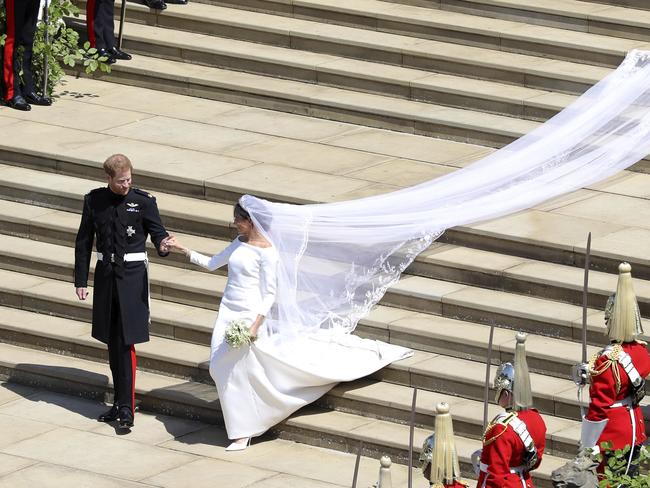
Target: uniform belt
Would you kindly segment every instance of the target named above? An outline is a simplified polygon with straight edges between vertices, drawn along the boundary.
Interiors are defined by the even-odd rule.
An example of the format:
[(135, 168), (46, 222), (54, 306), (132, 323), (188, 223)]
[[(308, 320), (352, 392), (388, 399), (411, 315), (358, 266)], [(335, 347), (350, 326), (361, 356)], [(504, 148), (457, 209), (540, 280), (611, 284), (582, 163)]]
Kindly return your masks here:
[[(520, 466), (508, 468), (510, 469), (510, 473), (515, 474), (517, 474), (521, 476), (526, 472), (526, 467), (522, 465)], [(486, 464), (481, 462), (480, 465), (480, 470), (485, 473), (489, 472), (488, 471), (489, 465)]]
[(631, 397), (627, 397), (622, 400), (613, 404), (608, 408), (628, 407), (632, 407), (633, 405), (632, 399)]
[[(146, 252), (138, 252), (136, 253), (128, 253), (123, 256), (123, 262), (131, 262), (146, 261), (148, 260)], [(96, 253), (98, 261), (103, 261), (103, 254), (99, 252)], [(111, 254), (110, 259), (111, 262), (114, 262), (114, 254)]]

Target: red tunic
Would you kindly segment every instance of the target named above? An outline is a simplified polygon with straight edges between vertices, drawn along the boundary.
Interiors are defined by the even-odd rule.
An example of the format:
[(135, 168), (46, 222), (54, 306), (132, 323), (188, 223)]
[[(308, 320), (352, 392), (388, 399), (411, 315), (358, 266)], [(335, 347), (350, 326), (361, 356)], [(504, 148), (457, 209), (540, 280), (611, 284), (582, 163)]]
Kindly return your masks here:
[[(481, 459), (482, 468), (487, 466), (486, 471), (481, 468), (477, 488), (522, 488), (522, 476), (527, 488), (533, 488), (530, 473), (526, 471), (521, 474), (511, 472), (511, 468), (516, 468), (522, 465), (525, 448), (522, 441), (511, 425), (506, 425), (500, 421), (489, 426), (484, 438)], [(545, 445), (546, 426), (541, 416), (536, 409), (528, 409), (516, 413), (520, 420), (524, 422), (537, 448), (538, 461), (533, 469), (537, 468), (541, 462), (543, 456)]]
[[(590, 389), (590, 403), (586, 418), (591, 421), (609, 420), (598, 441), (598, 447), (604, 441), (612, 442), (614, 449), (620, 449), (633, 443), (633, 435), (632, 422), (629, 408), (625, 406), (610, 408), (614, 404), (630, 396), (632, 392), (632, 386), (627, 374), (618, 362), (614, 362), (607, 368), (608, 357), (606, 354), (601, 354), (595, 362), (593, 369), (596, 373), (604, 369), (601, 374), (592, 374)], [(634, 365), (641, 377), (646, 378), (650, 373), (650, 355), (645, 344), (634, 342), (621, 344), (623, 351), (630, 355)], [(634, 410), (636, 433), (634, 444), (638, 445), (643, 443), (646, 439), (646, 435), (643, 415), (641, 408), (637, 406)], [(618, 369), (620, 381), (620, 390), (617, 389), (613, 367)]]

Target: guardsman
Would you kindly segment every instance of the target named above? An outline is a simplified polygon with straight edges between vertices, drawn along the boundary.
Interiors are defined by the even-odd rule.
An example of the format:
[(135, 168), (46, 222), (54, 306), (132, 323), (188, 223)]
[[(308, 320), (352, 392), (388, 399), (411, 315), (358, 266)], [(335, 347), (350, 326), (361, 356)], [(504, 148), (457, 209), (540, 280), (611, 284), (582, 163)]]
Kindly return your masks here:
[(84, 301), (88, 295), (87, 284), (93, 243), (96, 239), (97, 261), (94, 276), (94, 293), (92, 317), (92, 336), (107, 345), (115, 392), (113, 407), (99, 417), (98, 421), (109, 422), (118, 420), (121, 428), (128, 429), (133, 426), (134, 416), (136, 357), (134, 345), (148, 341), (150, 320), (147, 257), (145, 246), (149, 235), (160, 256), (167, 256), (166, 238), (168, 234), (161, 222), (155, 198), (151, 194), (131, 186), (132, 164), (126, 156), (117, 153), (107, 159), (104, 165), (108, 186), (93, 190), (85, 196), (81, 221), (76, 240), (74, 278), (77, 297)]
[(494, 383), (496, 391), (496, 402), (506, 409), (491, 421), (486, 430), (483, 440), (483, 447), (480, 453), (478, 488), (533, 488), (530, 472), (540, 465), (544, 452), (545, 444), (546, 426), (539, 412), (532, 407), (532, 394), (525, 350), (526, 333), (517, 333), (514, 365), (505, 362), (498, 368)]
[[(37, 93), (35, 88), (32, 71), (33, 46), (37, 24), (40, 4), (40, 0), (5, 0), (6, 16), (6, 37), (3, 56), (3, 74), (4, 100), (8, 106), (18, 110), (27, 111), (31, 110), (31, 104), (47, 106), (52, 104), (50, 99)], [(23, 54), (19, 56), (19, 47), (23, 48)]]
[(114, 8), (115, 0), (87, 0), (86, 7), (86, 19), (88, 40), (92, 48), (96, 48), (100, 57), (106, 57), (108, 65), (114, 63), (118, 60), (129, 60), (133, 57), (117, 47), (114, 29)]
[(420, 457), (421, 467), (424, 475), (432, 488), (467, 488), (466, 484), (462, 482), (458, 457), (455, 445), (452, 419), (447, 403), (441, 402), (436, 407), (436, 415), (434, 429), (434, 433), (425, 440)]
[[(600, 452), (600, 447), (603, 442), (611, 442), (611, 449), (631, 448), (624, 474), (634, 475), (638, 467), (633, 461), (638, 458), (640, 449), (646, 438), (644, 419), (639, 403), (645, 394), (645, 379), (650, 373), (650, 357), (646, 343), (638, 339), (643, 333), (640, 313), (632, 282), (631, 267), (628, 263), (620, 263), (619, 268), (619, 275), (616, 293), (610, 297), (606, 305), (605, 318), (610, 344), (591, 359), (587, 369), (590, 379), (590, 402), (588, 411), (582, 423), (581, 451), (589, 449), (592, 456)], [(602, 460), (598, 470), (602, 472), (606, 459)]]

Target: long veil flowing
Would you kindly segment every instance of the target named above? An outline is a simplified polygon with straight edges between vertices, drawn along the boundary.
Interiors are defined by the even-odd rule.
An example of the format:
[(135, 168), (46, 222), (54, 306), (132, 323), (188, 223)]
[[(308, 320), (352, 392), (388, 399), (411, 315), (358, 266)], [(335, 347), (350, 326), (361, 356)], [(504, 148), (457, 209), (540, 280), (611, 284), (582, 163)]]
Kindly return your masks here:
[(632, 51), (615, 71), (590, 89), (566, 109), (532, 132), (472, 165), (431, 181), (395, 192), (357, 200), (329, 204), (295, 205), (270, 202), (246, 194), (240, 201), (255, 222), (280, 253), (277, 302), (267, 321), (267, 334), (288, 337), (313, 332), (350, 333), (414, 259), (448, 228), (502, 216), (531, 207), (541, 202), (602, 180), (635, 163), (650, 152), (650, 51)]

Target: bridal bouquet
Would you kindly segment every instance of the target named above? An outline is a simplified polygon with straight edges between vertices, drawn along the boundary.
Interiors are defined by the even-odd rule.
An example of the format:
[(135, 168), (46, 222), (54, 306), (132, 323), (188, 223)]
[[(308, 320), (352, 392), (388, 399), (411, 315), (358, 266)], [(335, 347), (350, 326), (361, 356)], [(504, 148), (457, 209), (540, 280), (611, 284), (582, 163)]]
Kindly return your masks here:
[(225, 332), (225, 342), (233, 348), (239, 348), (244, 345), (249, 345), (256, 339), (251, 336), (249, 327), (246, 320), (237, 319), (230, 322)]

